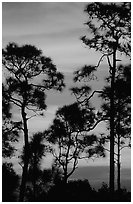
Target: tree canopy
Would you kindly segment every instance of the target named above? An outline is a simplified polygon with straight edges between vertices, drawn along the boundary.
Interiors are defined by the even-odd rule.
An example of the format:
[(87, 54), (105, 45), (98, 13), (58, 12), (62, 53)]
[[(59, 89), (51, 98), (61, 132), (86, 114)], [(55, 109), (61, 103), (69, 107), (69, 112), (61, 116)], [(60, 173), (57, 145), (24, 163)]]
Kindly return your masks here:
[[(20, 107), (24, 104), (27, 108), (29, 106), (33, 106), (39, 109), (44, 109), (46, 108), (45, 99), (46, 97), (44, 92), (45, 90), (56, 89), (60, 91), (64, 86), (63, 79), (64, 79), (63, 75), (59, 72), (57, 70), (55, 65), (53, 64), (51, 59), (42, 55), (42, 51), (37, 49), (35, 46), (29, 45), (18, 46), (17, 44), (13, 43), (9, 43), (5, 49), (3, 49), (2, 54), (2, 60), (4, 67), (8, 70), (10, 74), (6, 79), (6, 84), (8, 88), (8, 92), (10, 93), (10, 102), (11, 102)], [(38, 77), (39, 75), (40, 79), (38, 81)], [(16, 93), (17, 94), (17, 98), (15, 98)]]
[[(82, 37), (81, 39), (86, 46), (90, 49), (93, 49), (101, 53), (101, 57), (96, 65), (86, 65), (79, 70), (75, 72), (74, 81), (76, 82), (85, 80), (90, 81), (91, 79), (95, 79), (95, 73), (103, 60), (105, 58), (107, 61), (110, 77), (110, 108), (111, 112), (110, 117), (110, 190), (113, 194), (114, 190), (114, 155), (115, 121), (115, 85), (117, 66), (119, 61), (121, 61), (121, 55), (124, 54), (130, 58), (131, 50), (131, 2), (113, 3), (106, 3), (96, 2), (94, 3), (90, 3), (86, 6), (85, 11), (88, 18), (85, 24), (88, 29), (88, 34)], [(80, 103), (88, 102), (96, 93), (100, 93), (102, 90), (94, 90), (90, 95), (89, 91), (89, 85), (85, 92), (84, 85), (80, 88), (76, 89), (76, 88), (72, 90), (75, 95), (77, 99)], [(83, 96), (87, 98), (81, 101)], [(120, 60), (118, 57), (118, 52), (120, 56)]]
[[(56, 117), (53, 122), (53, 123), (50, 128), (46, 131), (45, 130), (45, 135), (48, 141), (52, 144), (51, 149), (51, 151), (55, 159), (57, 166), (62, 168), (64, 177), (64, 181), (67, 182), (68, 177), (74, 172), (77, 167), (77, 166), (79, 159), (87, 158), (91, 158), (99, 155), (100, 156), (105, 156), (104, 154), (104, 150), (101, 141), (95, 134), (88, 133), (91, 129), (91, 127), (95, 121), (94, 119), (94, 115), (93, 111), (82, 109), (80, 107), (77, 103), (75, 103), (68, 106), (65, 106), (59, 109), (56, 113)], [(67, 168), (71, 167), (71, 170)]]
[[(28, 167), (29, 159), (29, 138), (27, 121), (32, 117), (36, 116), (36, 111), (42, 111), (46, 109), (46, 105), (45, 100), (46, 96), (45, 92), (46, 90), (55, 89), (61, 91), (64, 87), (64, 77), (62, 73), (58, 72), (55, 65), (53, 64), (51, 59), (43, 56), (42, 51), (38, 49), (32, 45), (25, 45), (19, 46), (15, 43), (9, 43), (6, 48), (2, 50), (2, 62), (4, 67), (8, 73), (4, 85), (10, 97), (8, 97), (8, 103), (17, 106), (20, 111), (20, 115), (22, 118), (22, 130), (24, 134), (24, 139), (25, 145), (24, 152), (25, 150), (24, 157), (24, 165), (23, 169), (22, 180), (20, 190), (20, 201), (24, 200), (25, 189), (26, 185)], [(35, 114), (30, 113), (30, 116), (27, 117), (29, 111), (31, 111)]]
[(81, 38), (84, 44), (85, 43), (89, 47), (108, 55), (112, 54), (114, 47), (115, 43), (117, 43), (117, 50), (121, 53), (125, 53), (125, 54), (130, 56), (131, 48), (131, 44), (130, 46), (131, 40), (131, 3), (129, 2), (112, 3), (108, 3), (94, 2), (96, 3), (92, 3), (88, 4), (85, 10), (88, 16), (88, 20), (86, 24), (88, 27), (92, 37), (84, 36)]

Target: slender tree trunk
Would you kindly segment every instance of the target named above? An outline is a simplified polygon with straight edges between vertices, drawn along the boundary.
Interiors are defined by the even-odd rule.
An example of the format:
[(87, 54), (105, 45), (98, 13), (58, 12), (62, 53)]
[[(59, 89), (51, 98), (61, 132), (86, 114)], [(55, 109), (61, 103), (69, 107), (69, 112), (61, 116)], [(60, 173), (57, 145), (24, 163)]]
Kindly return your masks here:
[(66, 186), (67, 182), (67, 176), (64, 176), (64, 183)]
[(114, 96), (115, 84), (115, 80), (116, 64), (116, 48), (114, 48), (113, 57), (113, 64), (111, 76), (111, 89), (110, 106), (110, 111), (111, 109), (110, 118), (110, 191), (112, 195), (114, 192), (114, 176), (115, 178), (114, 171), (114, 135), (115, 137), (114, 132), (114, 124), (115, 112), (114, 107), (115, 109), (114, 104)]
[[(121, 188), (120, 183), (120, 146), (118, 145), (119, 146), (118, 149), (118, 165), (117, 163), (118, 167), (117, 166), (118, 170), (118, 174), (117, 177), (118, 175), (117, 180), (117, 187), (119, 192)], [(120, 140), (119, 143), (120, 145)]]
[[(119, 110), (118, 115), (118, 159), (117, 163), (118, 161), (117, 166), (117, 172), (118, 170), (117, 174), (118, 172), (117, 177), (117, 184), (118, 192), (120, 192), (120, 187), (121, 189), (120, 184), (120, 131), (119, 133), (120, 129), (120, 113), (119, 115), (120, 111), (119, 109), (118, 112)], [(118, 104), (119, 106), (119, 101)]]
[(34, 157), (34, 161), (33, 174), (34, 172), (33, 177), (33, 191), (34, 197), (34, 201), (36, 201), (36, 177), (37, 179), (36, 171), (36, 167), (37, 163), (35, 158)]
[(68, 176), (67, 175), (67, 163), (64, 171), (64, 179), (63, 180), (65, 186), (67, 183)]
[(25, 108), (23, 105), (22, 110), (22, 116), (24, 127), (24, 135), (25, 147), (24, 152), (25, 150), (24, 155), (24, 165), (22, 175), (21, 185), (20, 187), (19, 202), (23, 202), (24, 200), (25, 192), (26, 188), (27, 174), (28, 170), (29, 156), (29, 150), (28, 135), (27, 121), (26, 117)]

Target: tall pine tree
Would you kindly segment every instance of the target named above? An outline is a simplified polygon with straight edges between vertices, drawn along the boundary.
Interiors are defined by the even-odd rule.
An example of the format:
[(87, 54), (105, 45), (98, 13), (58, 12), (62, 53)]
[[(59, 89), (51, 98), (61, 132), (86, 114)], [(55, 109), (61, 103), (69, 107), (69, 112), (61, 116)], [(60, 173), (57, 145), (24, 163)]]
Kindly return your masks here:
[(61, 73), (57, 71), (56, 67), (53, 63), (50, 58), (43, 56), (42, 51), (31, 45), (27, 45), (19, 46), (15, 43), (9, 43), (6, 48), (2, 50), (2, 62), (4, 67), (8, 72), (7, 77), (5, 81), (5, 86), (7, 91), (10, 96), (9, 101), (11, 103), (19, 109), (22, 120), (24, 140), (25, 151), (24, 162), (20, 192), (19, 201), (24, 201), (25, 189), (26, 187), (27, 173), (29, 161), (29, 137), (27, 121), (32, 117), (28, 117), (28, 111), (32, 111), (35, 113), (46, 109), (45, 98), (46, 98), (45, 91), (48, 90), (53, 89), (61, 91), (64, 86), (64, 77)]

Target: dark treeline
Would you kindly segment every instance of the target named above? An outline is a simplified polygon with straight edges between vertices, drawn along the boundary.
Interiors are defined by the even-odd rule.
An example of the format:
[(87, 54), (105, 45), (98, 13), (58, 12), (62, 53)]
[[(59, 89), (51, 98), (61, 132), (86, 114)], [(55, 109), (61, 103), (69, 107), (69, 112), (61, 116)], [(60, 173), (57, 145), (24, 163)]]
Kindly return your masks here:
[[(130, 202), (131, 198), (131, 193), (126, 190), (127, 189), (121, 189), (118, 193), (118, 190), (116, 190), (113, 197), (111, 197), (109, 188), (107, 184), (103, 183), (101, 187), (97, 190), (95, 190), (92, 185), (91, 187), (88, 180), (69, 180), (65, 186), (62, 177), (63, 175), (56, 169), (46, 169), (44, 170), (39, 172), (37, 177), (36, 188), (36, 196), (35, 198), (34, 192), (34, 188), (32, 184), (32, 178), (30, 170), (28, 176), (25, 197), (25, 201), (32, 202), (87, 202), (110, 202), (108, 201), (115, 202)], [(20, 179), (15, 173), (9, 165), (5, 169), (5, 163), (3, 166), (3, 183), (2, 187), (3, 191), (2, 195), (3, 197), (3, 201), (8, 202), (14, 202), (18, 201), (19, 189), (19, 179)]]
[[(121, 151), (126, 147), (130, 148), (131, 132), (130, 128), (131, 124), (131, 63), (125, 64), (120, 63), (123, 55), (130, 59), (131, 17), (131, 6), (129, 2), (124, 3), (91, 3), (86, 6), (85, 11), (88, 17), (86, 24), (91, 34), (90, 37), (84, 35), (81, 39), (87, 47), (101, 53), (101, 57), (96, 65), (86, 65), (80, 69), (74, 72), (73, 78), (74, 82), (74, 87), (69, 87), (71, 92), (75, 97), (75, 103), (61, 107), (56, 112), (55, 117), (52, 123), (47, 130), (30, 135), (28, 128), (28, 120), (39, 115), (43, 116), (47, 106), (46, 101), (46, 92), (53, 90), (61, 92), (65, 90), (64, 77), (63, 73), (59, 72), (50, 58), (43, 56), (42, 51), (32, 45), (26, 45), (20, 46), (15, 43), (10, 43), (2, 51), (2, 60), (3, 66), (6, 71), (6, 76), (2, 86), (2, 111), (3, 121), (2, 128), (3, 132), (2, 143), (2, 151), (4, 159), (11, 158), (16, 155), (16, 150), (13, 144), (19, 141), (19, 136), (23, 135), (24, 144), (19, 159), (19, 164), (22, 168), (22, 175), (20, 179), (16, 174), (11, 163), (3, 162), (3, 201), (81, 201), (93, 201), (97, 202), (104, 201), (130, 201), (131, 197), (130, 192), (121, 188)], [(93, 159), (102, 157), (106, 157), (106, 151), (110, 151), (110, 168), (109, 187), (104, 183), (97, 192), (90, 184), (88, 180), (77, 180), (71, 181), (70, 177), (78, 167), (79, 160), (84, 159)], [(90, 81), (97, 78), (96, 74), (102, 63), (103, 59), (107, 60), (108, 75), (105, 80), (105, 86), (100, 90), (94, 90), (90, 85)], [(53, 163), (51, 169), (41, 169), (42, 159), (50, 153), (53, 157)], [(106, 124), (107, 131), (99, 134), (94, 131), (97, 125), (102, 122)], [(95, 95), (103, 102), (98, 111), (92, 102), (92, 100)], [(13, 108), (17, 109), (20, 116), (20, 121), (13, 121)], [(115, 164), (117, 168), (117, 188), (115, 189), (114, 180), (115, 182)], [(110, 148), (106, 148), (109, 142)]]

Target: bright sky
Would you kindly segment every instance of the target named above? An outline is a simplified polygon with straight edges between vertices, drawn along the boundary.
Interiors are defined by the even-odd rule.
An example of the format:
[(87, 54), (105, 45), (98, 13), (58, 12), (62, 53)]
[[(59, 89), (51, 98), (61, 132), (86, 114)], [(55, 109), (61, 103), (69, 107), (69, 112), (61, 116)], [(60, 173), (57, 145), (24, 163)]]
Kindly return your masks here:
[[(54, 117), (54, 114), (57, 108), (65, 104), (69, 104), (74, 101), (74, 96), (73, 98), (68, 90), (72, 85), (72, 72), (86, 64), (95, 64), (98, 60), (101, 55), (92, 51), (88, 50), (82, 42), (81, 43), (80, 37), (86, 34), (88, 31), (84, 24), (87, 20), (87, 16), (84, 12), (84, 8), (87, 3), (81, 2), (62, 2), (58, 3), (52, 2), (21, 2), (17, 3), (9, 2), (3, 2), (2, 5), (3, 9), (2, 16), (2, 36), (3, 48), (10, 42), (15, 42), (20, 45), (25, 44), (31, 44), (42, 50), (45, 56), (49, 56), (53, 61), (56, 65), (59, 71), (63, 72), (65, 76), (65, 80), (67, 87), (63, 94), (56, 93), (56, 92), (48, 94), (47, 103), (48, 108), (44, 118), (40, 117), (35, 118), (30, 121), (28, 125), (30, 132), (38, 131), (39, 130), (43, 130), (48, 127), (50, 123)], [(130, 166), (130, 150), (124, 150), (124, 153), (122, 155), (123, 159), (123, 166)], [(108, 165), (109, 163), (108, 156), (107, 159), (98, 159), (95, 163), (95, 165)], [(105, 75), (106, 71), (106, 66), (104, 65), (100, 71), (99, 75), (100, 79)], [(103, 80), (98, 81), (100, 82), (93, 83), (94, 87), (98, 86), (98, 90), (103, 84)], [(104, 128), (103, 124), (96, 129), (102, 131)], [(18, 118), (18, 110), (14, 112), (14, 117)], [(93, 165), (91, 161), (87, 165)], [(97, 101), (94, 102), (97, 104)]]

